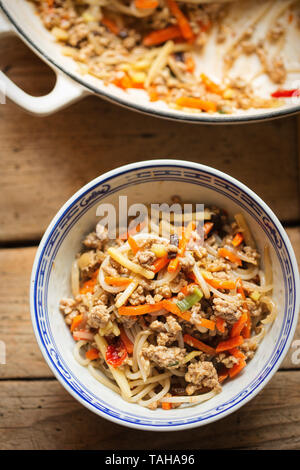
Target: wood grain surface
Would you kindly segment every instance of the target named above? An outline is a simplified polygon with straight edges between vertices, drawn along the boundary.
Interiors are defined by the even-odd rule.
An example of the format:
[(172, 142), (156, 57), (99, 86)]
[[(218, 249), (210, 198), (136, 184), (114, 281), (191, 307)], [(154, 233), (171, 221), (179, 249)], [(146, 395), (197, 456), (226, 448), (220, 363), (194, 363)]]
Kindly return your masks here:
[[(134, 113), (93, 97), (89, 97), (65, 110), (43, 119), (27, 115), (10, 102), (0, 106), (0, 310), (0, 340), (5, 340), (7, 347), (7, 363), (0, 366), (0, 449), (172, 449), (197, 448), (296, 449), (300, 447), (300, 368), (292, 360), (293, 347), (289, 352), (281, 368), (262, 392), (253, 400), (234, 414), (216, 423), (190, 432), (158, 433), (129, 430), (95, 416), (72, 398), (53, 377), (38, 348), (31, 325), (29, 307), (29, 279), (37, 244), (51, 219), (66, 200), (86, 182), (108, 170), (130, 162), (156, 158), (178, 158), (204, 163), (231, 174), (249, 186), (267, 202), (285, 225), (300, 264), (300, 218), (299, 214), (300, 154), (300, 118), (294, 118), (241, 126), (217, 127), (189, 125), (160, 120)], [(54, 84), (54, 74), (18, 40), (2, 39), (0, 49), (0, 68), (27, 91), (35, 95), (47, 93)], [(300, 323), (294, 339), (300, 339)]]

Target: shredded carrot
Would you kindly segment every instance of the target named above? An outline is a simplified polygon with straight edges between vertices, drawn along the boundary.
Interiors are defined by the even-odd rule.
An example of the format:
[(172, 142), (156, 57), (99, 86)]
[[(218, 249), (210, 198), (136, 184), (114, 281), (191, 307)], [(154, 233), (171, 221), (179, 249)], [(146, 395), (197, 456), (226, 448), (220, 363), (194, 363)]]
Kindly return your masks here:
[(214, 225), (212, 222), (205, 222), (203, 228), (204, 230), (204, 234), (207, 236), (209, 232), (210, 232)]
[(81, 323), (82, 323), (83, 319), (83, 315), (82, 314), (78, 314), (80, 315), (75, 316), (73, 320), (72, 321), (71, 327), (70, 329), (72, 333), (76, 328), (78, 328)]
[(200, 326), (201, 326), (213, 331), (216, 327), (216, 323), (214, 321), (203, 318), (202, 317), (199, 321)]
[(136, 254), (139, 250), (140, 249), (138, 245), (134, 239), (133, 237), (129, 236), (128, 238), (128, 242), (134, 254)]
[(133, 344), (128, 337), (125, 332), (124, 328), (121, 326), (119, 327), (120, 331), (120, 335), (121, 339), (123, 342), (128, 354), (132, 354), (133, 352), (134, 346)]
[(230, 378), (232, 378), (236, 376), (246, 365), (246, 361), (241, 359), (238, 364), (236, 364), (231, 368), (229, 370), (229, 374)]
[(186, 334), (185, 334), (183, 338), (185, 343), (187, 343), (189, 346), (194, 347), (210, 355), (214, 355), (216, 354), (216, 350), (213, 348), (198, 340), (190, 335)]
[(218, 250), (218, 254), (219, 256), (229, 260), (230, 261), (239, 265), (240, 266), (242, 265), (242, 261), (241, 260), (236, 254), (229, 250), (225, 248), (221, 248)]
[(164, 302), (159, 302), (155, 304), (144, 304), (136, 306), (123, 306), (118, 309), (118, 313), (121, 315), (130, 316), (143, 315), (154, 312), (160, 310), (164, 308), (163, 303)]
[(229, 350), (236, 347), (240, 346), (243, 342), (244, 340), (242, 336), (236, 336), (234, 337), (224, 341), (220, 342), (217, 347), (216, 350), (217, 353)]
[[(252, 326), (251, 317), (247, 303), (248, 302), (244, 302), (243, 307), (243, 308), (247, 310), (247, 319), (246, 323), (241, 332), (241, 335), (245, 338), (250, 338)], [(246, 297), (245, 292), (243, 286), (242, 281), (239, 277), (236, 282), (237, 282), (237, 293), (239, 293), (245, 301)]]
[(171, 410), (172, 408), (172, 403), (164, 402), (162, 404), (162, 409), (167, 410)]
[(232, 241), (232, 245), (235, 247), (239, 246), (243, 241), (244, 239), (243, 234), (241, 232), (237, 232)]
[(187, 321), (190, 321), (191, 315), (189, 312), (182, 312), (172, 300), (168, 300), (166, 299), (161, 302), (163, 306), (166, 310), (174, 314)]
[(142, 231), (145, 226), (146, 226), (147, 222), (145, 219), (144, 221), (143, 221), (130, 229), (126, 232), (119, 235), (119, 239), (123, 240), (127, 240), (129, 236), (131, 236)]
[(249, 310), (248, 309), (247, 316), (247, 321), (241, 333), (242, 336), (247, 339), (251, 337), (251, 333), (252, 325), (251, 318)]
[(219, 317), (218, 317), (216, 321), (216, 328), (222, 333), (226, 332), (225, 331), (226, 322), (223, 318)]
[(113, 83), (120, 88), (121, 88), (125, 90), (129, 88), (134, 88), (143, 89), (144, 87), (143, 83), (141, 82), (134, 81), (127, 73), (124, 73), (122, 77), (114, 80)]
[(202, 72), (201, 77), (202, 81), (205, 86), (207, 90), (215, 94), (222, 95), (222, 91), (220, 87), (210, 79), (203, 73)]
[(169, 263), (168, 268), (168, 272), (171, 272), (169, 273), (176, 271), (179, 265), (179, 260), (177, 256), (176, 258), (172, 259)]
[(246, 356), (237, 348), (233, 348), (228, 351), (229, 353), (230, 354), (239, 359), (245, 360)]
[(202, 273), (202, 274), (206, 282), (213, 287), (217, 289), (226, 289), (231, 290), (236, 288), (236, 281), (230, 280), (223, 280), (215, 278), (212, 278), (207, 275), (207, 273), (203, 272)]
[(154, 102), (159, 100), (159, 94), (157, 92), (155, 88), (151, 88), (153, 89), (150, 89), (148, 93), (149, 93), (149, 98), (151, 102)]
[(99, 358), (99, 350), (96, 348), (92, 348), (85, 352), (87, 353), (85, 354), (87, 359), (94, 360)]
[(175, 1), (176, 0), (166, 0), (168, 7), (172, 14), (176, 19), (178, 23), (180, 30), (181, 28), (182, 35), (185, 39), (189, 41), (193, 41), (194, 39), (194, 34), (188, 20), (180, 9)]
[(79, 290), (79, 293), (82, 294), (93, 293), (94, 291), (95, 286), (97, 283), (97, 278), (99, 271), (99, 269), (95, 271), (90, 279), (83, 284)]
[(219, 371), (218, 375), (218, 379), (219, 383), (223, 383), (226, 378), (227, 378), (229, 374), (228, 370), (225, 366)]
[(169, 262), (169, 261), (168, 257), (163, 257), (158, 259), (153, 263), (152, 268), (153, 272), (156, 273), (163, 269)]
[(107, 284), (114, 286), (120, 287), (124, 286), (125, 287), (129, 285), (132, 281), (132, 279), (130, 278), (120, 277), (106, 276), (104, 279)]
[(183, 256), (190, 239), (192, 232), (196, 227), (196, 223), (193, 221), (191, 221), (187, 226), (186, 230), (183, 231), (181, 241), (179, 246), (180, 250), (179, 252), (179, 256)]
[(112, 20), (108, 18), (103, 16), (101, 20), (101, 22), (105, 27), (109, 29), (109, 31), (116, 35), (118, 35), (120, 31), (116, 23)]
[(188, 72), (193, 73), (194, 73), (196, 67), (195, 60), (190, 56), (188, 56), (185, 61), (186, 69)]
[(242, 282), (241, 278), (239, 278), (236, 280), (237, 292), (237, 293), (241, 295), (244, 300), (246, 299), (246, 297)]
[(141, 9), (153, 9), (157, 7), (159, 3), (158, 2), (157, 0), (135, 0), (134, 3), (136, 7), (136, 8)]
[(247, 313), (243, 313), (237, 322), (235, 322), (231, 330), (230, 337), (232, 338), (240, 335), (247, 322), (248, 318), (248, 317)]
[(192, 287), (197, 286), (199, 285), (195, 283), (191, 283), (187, 285), (182, 288), (180, 292), (184, 294), (186, 296), (188, 295), (190, 290), (191, 290)]
[(211, 101), (205, 100), (200, 99), (200, 98), (189, 97), (181, 96), (183, 97), (179, 97), (176, 101), (176, 104), (181, 107), (193, 108), (201, 110), (207, 112), (215, 112), (217, 111), (217, 107), (215, 103)]
[(177, 26), (170, 26), (163, 29), (158, 30), (150, 32), (149, 34), (144, 37), (143, 41), (143, 45), (146, 46), (153, 46), (161, 44), (169, 40), (175, 39), (178, 38), (182, 38), (182, 33), (179, 27)]

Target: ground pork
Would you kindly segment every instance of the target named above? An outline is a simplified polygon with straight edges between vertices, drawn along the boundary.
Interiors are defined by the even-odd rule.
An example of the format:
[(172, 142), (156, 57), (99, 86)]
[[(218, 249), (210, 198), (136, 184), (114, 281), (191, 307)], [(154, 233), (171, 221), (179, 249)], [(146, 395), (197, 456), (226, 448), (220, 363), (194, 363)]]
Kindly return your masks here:
[(191, 382), (186, 388), (187, 395), (191, 395), (197, 391), (203, 388), (213, 390), (214, 389), (219, 391), (220, 389), (217, 372), (215, 368), (211, 362), (205, 361), (200, 361), (189, 364), (188, 371), (185, 375), (186, 382)]
[(215, 357), (216, 362), (224, 364), (225, 367), (229, 369), (230, 368), (231, 368), (240, 361), (239, 360), (239, 359), (232, 355), (229, 355), (229, 356), (224, 353), (220, 353), (219, 355)]
[(163, 346), (157, 346), (151, 345), (142, 349), (142, 355), (147, 358), (156, 363), (159, 367), (166, 368), (174, 369), (179, 368), (182, 364), (182, 362), (187, 351), (178, 347), (170, 347), (170, 348)]
[(158, 345), (163, 346), (169, 345), (178, 339), (178, 335), (182, 330), (181, 326), (177, 321), (172, 315), (168, 315), (165, 323), (156, 320), (151, 323), (150, 328), (154, 331), (159, 333), (157, 337), (157, 341)]
[(88, 313), (87, 322), (90, 327), (95, 328), (105, 328), (105, 327), (108, 323), (110, 319), (110, 315), (105, 305), (101, 303), (99, 303), (99, 304), (91, 308), (90, 312)]
[(219, 297), (214, 297), (213, 300), (213, 312), (216, 317), (220, 317), (224, 319), (227, 323), (231, 325), (237, 321), (240, 317), (242, 313), (242, 306), (240, 302), (239, 304), (235, 303), (229, 304), (227, 301)]
[(149, 267), (152, 265), (156, 258), (155, 254), (152, 251), (148, 250), (143, 250), (145, 251), (139, 251), (136, 255), (136, 262), (138, 263), (144, 267)]
[(170, 298), (172, 295), (171, 290), (168, 284), (166, 284), (155, 288), (154, 291), (155, 295), (160, 295), (164, 298)]
[(89, 249), (101, 249), (102, 247), (102, 241), (97, 237), (96, 232), (91, 232), (91, 233), (87, 235), (83, 242), (84, 246)]

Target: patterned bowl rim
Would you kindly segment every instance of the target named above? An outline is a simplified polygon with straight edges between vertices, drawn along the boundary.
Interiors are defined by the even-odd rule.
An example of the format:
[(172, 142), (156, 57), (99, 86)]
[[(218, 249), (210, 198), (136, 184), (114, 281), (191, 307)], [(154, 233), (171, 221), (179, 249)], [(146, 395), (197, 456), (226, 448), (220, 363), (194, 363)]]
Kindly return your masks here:
[[(216, 169), (197, 163), (179, 160), (152, 160), (129, 164), (110, 171), (92, 180), (76, 192), (60, 209), (49, 225), (39, 245), (35, 258), (32, 270), (30, 292), (30, 304), (32, 324), (39, 347), (48, 365), (58, 380), (71, 395), (87, 408), (102, 417), (122, 425), (143, 430), (168, 431), (187, 429), (207, 424), (222, 418), (235, 411), (257, 395), (277, 371), (289, 348), (296, 328), (299, 308), (299, 275), (297, 261), (290, 241), (283, 227), (273, 212), (254, 192), (234, 178)], [(167, 420), (155, 417), (145, 418), (142, 413), (138, 415), (114, 409), (110, 403), (106, 403), (98, 395), (97, 397), (71, 372), (58, 351), (48, 323), (49, 317), (41, 318), (41, 302), (45, 301), (45, 311), (47, 312), (47, 295), (48, 283), (44, 286), (47, 258), (57, 240), (56, 227), (64, 228), (63, 237), (69, 232), (76, 221), (68, 225), (70, 218), (74, 216), (76, 203), (83, 200), (84, 196), (89, 193), (89, 205), (85, 203), (86, 210), (109, 193), (107, 183), (123, 175), (133, 173), (143, 170), (141, 179), (131, 181), (127, 186), (151, 181), (150, 172), (158, 174), (151, 180), (178, 180), (209, 187), (211, 189), (220, 193), (233, 200), (251, 214), (264, 230), (279, 257), (279, 249), (283, 251), (284, 257), (281, 261), (281, 268), (287, 270), (288, 276), (284, 276), (285, 288), (285, 310), (283, 322), (275, 347), (262, 368), (250, 384), (225, 403), (193, 417)], [(92, 191), (102, 185), (107, 189), (100, 191)], [(264, 225), (259, 221), (258, 216), (263, 216)], [(50, 261), (51, 265), (57, 253), (57, 249)], [(208, 181), (213, 181), (214, 185), (209, 186)], [(76, 217), (80, 218), (85, 211), (83, 211)], [(50, 269), (46, 281), (49, 281)], [(192, 177), (196, 178), (196, 182), (189, 178)], [(118, 187), (111, 192), (119, 191)], [(239, 194), (242, 200), (236, 199)], [(290, 297), (287, 303), (287, 293)], [(181, 169), (182, 177), (178, 174)]]

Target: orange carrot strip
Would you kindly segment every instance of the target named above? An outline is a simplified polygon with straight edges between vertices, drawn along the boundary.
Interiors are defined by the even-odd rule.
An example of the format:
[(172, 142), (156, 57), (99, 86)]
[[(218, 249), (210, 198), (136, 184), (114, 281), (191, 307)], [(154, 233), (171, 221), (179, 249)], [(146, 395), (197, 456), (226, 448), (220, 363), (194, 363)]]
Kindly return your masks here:
[(247, 321), (241, 333), (242, 336), (247, 339), (251, 337), (251, 333), (252, 325), (251, 318), (249, 310), (248, 309), (247, 316)]
[(120, 277), (106, 276), (104, 279), (106, 283), (110, 285), (119, 287), (123, 286), (125, 287), (129, 285), (132, 281), (132, 279), (130, 278)]
[(163, 402), (162, 405), (162, 409), (167, 410), (171, 410), (172, 408), (172, 403)]
[(230, 335), (231, 338), (238, 336), (242, 333), (241, 332), (246, 324), (248, 319), (248, 317), (247, 313), (243, 313), (239, 319), (239, 320), (235, 322), (231, 330)]
[(118, 35), (120, 31), (116, 23), (110, 19), (106, 17), (102, 17), (101, 22), (105, 27), (109, 29), (109, 31), (116, 35)]
[(183, 338), (185, 343), (186, 343), (192, 347), (194, 347), (210, 355), (214, 355), (216, 354), (216, 350), (213, 348), (200, 341), (188, 334), (185, 334)]
[(188, 72), (193, 73), (194, 73), (196, 67), (195, 60), (190, 56), (188, 56), (185, 61), (186, 69)]
[(240, 360), (238, 364), (236, 364), (231, 368), (229, 370), (229, 374), (230, 378), (232, 378), (236, 376), (246, 365), (246, 361), (244, 360)]
[(158, 259), (153, 263), (152, 267), (153, 272), (156, 273), (158, 272), (166, 266), (169, 262), (169, 261), (168, 257), (163, 257)]
[(133, 237), (129, 236), (128, 238), (128, 242), (134, 254), (136, 254), (139, 250), (140, 249), (138, 245), (134, 239)]
[(232, 245), (235, 247), (239, 246), (243, 241), (244, 239), (243, 234), (241, 232), (237, 232), (235, 236), (232, 241)]
[(201, 318), (199, 321), (199, 323), (201, 326), (213, 331), (214, 329), (215, 331), (216, 324), (215, 322), (207, 319)]
[(87, 353), (85, 354), (87, 359), (94, 360), (99, 358), (99, 352), (97, 348), (92, 348), (85, 352)]
[(205, 222), (203, 226), (204, 232), (205, 235), (207, 236), (209, 232), (210, 232), (213, 227), (214, 224), (211, 222)]
[(177, 26), (170, 26), (163, 29), (151, 32), (143, 38), (143, 45), (146, 46), (153, 46), (161, 44), (169, 40), (170, 40), (178, 38), (182, 38), (182, 34), (180, 28)]
[(242, 265), (242, 261), (241, 260), (236, 254), (225, 248), (221, 248), (218, 250), (218, 254), (219, 256), (229, 260), (230, 261), (239, 265), (240, 266)]
[(121, 326), (119, 326), (120, 332), (120, 336), (123, 342), (128, 354), (132, 354), (133, 352), (134, 346), (133, 344), (128, 337), (125, 332), (124, 328)]
[(166, 0), (168, 7), (172, 14), (177, 20), (179, 26), (181, 30), (183, 37), (187, 40), (191, 40), (191, 42), (194, 38), (194, 34), (188, 20), (182, 12), (175, 1), (173, 0)]
[(222, 95), (222, 91), (220, 87), (210, 79), (203, 73), (202, 72), (201, 77), (202, 81), (204, 84), (207, 90), (213, 93), (220, 95)]
[(195, 283), (191, 283), (187, 285), (182, 288), (180, 292), (184, 294), (186, 297), (189, 293), (190, 289), (194, 286), (198, 286), (199, 285)]
[(183, 256), (186, 249), (186, 247), (190, 239), (192, 231), (195, 230), (196, 226), (195, 222), (193, 221), (191, 221), (187, 226), (186, 230), (183, 231), (182, 236), (181, 242), (179, 248), (180, 248), (179, 255), (179, 256)]
[(225, 366), (219, 371), (218, 375), (218, 379), (219, 383), (225, 382), (223, 381), (228, 377), (229, 373), (227, 368)]
[(191, 315), (189, 312), (182, 312), (172, 300), (168, 300), (166, 299), (161, 302), (163, 306), (166, 310), (174, 314), (187, 321), (190, 321)]
[(243, 342), (244, 340), (242, 336), (236, 336), (234, 337), (224, 341), (220, 342), (217, 347), (216, 350), (217, 353), (229, 350), (236, 347), (240, 346)]
[(79, 292), (80, 294), (93, 293), (95, 285), (96, 285), (97, 281), (98, 273), (99, 273), (99, 269), (97, 269), (93, 274), (91, 278), (83, 284), (79, 290)]
[(124, 307), (120, 307), (118, 311), (120, 315), (126, 315), (130, 316), (133, 315), (133, 316), (138, 315), (145, 315), (149, 313), (155, 312), (164, 308), (162, 304), (162, 302), (158, 302), (155, 304), (145, 304), (141, 305)]
[(179, 260), (177, 256), (176, 258), (172, 259), (169, 263), (168, 268), (168, 272), (173, 272), (177, 270), (175, 269), (177, 269), (179, 265)]
[(239, 293), (245, 301), (246, 297), (245, 292), (243, 287), (241, 278), (238, 278), (236, 282), (237, 289), (237, 293)]
[(223, 318), (219, 317), (218, 317), (216, 321), (216, 328), (222, 333), (226, 332), (225, 331), (226, 322)]
[(183, 97), (179, 97), (176, 101), (176, 104), (181, 107), (185, 107), (198, 109), (207, 112), (216, 112), (217, 108), (216, 103), (207, 100), (203, 100), (199, 98), (190, 97), (186, 97), (182, 96)]
[(234, 349), (230, 349), (228, 352), (235, 357), (240, 359), (245, 360), (246, 356), (237, 348), (232, 348)]
[(129, 238), (128, 237), (133, 235), (141, 231), (146, 225), (146, 220), (143, 220), (142, 222), (138, 224), (134, 227), (133, 227), (126, 232), (120, 235), (119, 237), (121, 240), (125, 240)]
[(158, 2), (157, 0), (135, 0), (134, 5), (135, 3), (136, 8), (141, 9), (153, 9), (157, 7), (159, 3)]
[(230, 290), (235, 289), (236, 285), (236, 281), (230, 280), (223, 280), (214, 278), (210, 278), (204, 271), (202, 274), (207, 283), (213, 287), (217, 289), (226, 289)]
[(82, 322), (83, 320), (83, 316), (82, 314), (78, 314), (80, 315), (75, 316), (73, 320), (72, 321), (71, 327), (70, 329), (72, 333)]

